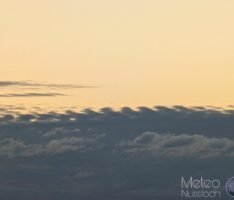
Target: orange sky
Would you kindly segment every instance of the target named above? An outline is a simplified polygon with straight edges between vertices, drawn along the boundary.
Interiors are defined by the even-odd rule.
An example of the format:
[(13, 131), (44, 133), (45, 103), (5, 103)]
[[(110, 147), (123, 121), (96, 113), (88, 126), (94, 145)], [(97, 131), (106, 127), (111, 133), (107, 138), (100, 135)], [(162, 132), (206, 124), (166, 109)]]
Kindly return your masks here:
[[(68, 89), (60, 91), (68, 96), (31, 98), (27, 97), (10, 98), (0, 97), (1, 104), (49, 105), (89, 107), (97, 107), (109, 106), (113, 107), (130, 106), (134, 107), (138, 106), (169, 105), (181, 104), (186, 105), (208, 105), (225, 106), (233, 103), (234, 95), (233, 91), (234, 81), (234, 0), (199, 0), (195, 1), (181, 0), (121, 0), (117, 1), (103, 0), (42, 0), (38, 1), (24, 0), (9, 0), (0, 2), (0, 81), (22, 81), (29, 80), (39, 83), (73, 84), (99, 86), (98, 88), (78, 89)], [(25, 93), (25, 90), (7, 87), (1, 90), (1, 94), (12, 93)], [(48, 92), (48, 89), (40, 89), (40, 92)], [(35, 91), (32, 87), (29, 92)]]

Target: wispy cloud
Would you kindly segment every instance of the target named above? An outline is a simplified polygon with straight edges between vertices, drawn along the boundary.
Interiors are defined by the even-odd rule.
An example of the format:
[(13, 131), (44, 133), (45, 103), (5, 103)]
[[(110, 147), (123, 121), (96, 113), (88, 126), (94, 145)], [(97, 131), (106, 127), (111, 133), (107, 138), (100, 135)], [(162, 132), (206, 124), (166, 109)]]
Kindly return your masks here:
[(97, 88), (98, 86), (81, 85), (71, 84), (57, 84), (41, 83), (37, 83), (29, 81), (0, 81), (0, 87), (30, 87), (47, 88), (52, 88), (69, 89), (74, 89), (91, 88)]
[(7, 94), (1, 94), (0, 97), (6, 98), (21, 97), (51, 97), (62, 96), (66, 96), (65, 94), (57, 93), (11, 93)]
[[(40, 83), (29, 81), (0, 81), (0, 88), (4, 88), (7, 89), (7, 93), (0, 94), (0, 97), (4, 98), (29, 97), (50, 97), (63, 96), (67, 96), (62, 92), (56, 93), (52, 91), (56, 89), (60, 91), (62, 90), (77, 89), (81, 89), (98, 88), (98, 86), (79, 85), (73, 84), (60, 84), (44, 83)], [(20, 89), (19, 93), (15, 93), (16, 89)], [(42, 92), (33, 92), (36, 90), (42, 90)]]

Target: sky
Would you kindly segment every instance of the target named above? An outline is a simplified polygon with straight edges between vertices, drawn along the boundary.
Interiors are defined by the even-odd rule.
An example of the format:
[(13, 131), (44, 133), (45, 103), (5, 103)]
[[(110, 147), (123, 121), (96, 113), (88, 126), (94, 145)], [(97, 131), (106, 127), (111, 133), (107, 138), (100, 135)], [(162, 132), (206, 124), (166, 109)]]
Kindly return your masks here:
[[(226, 106), (232, 104), (234, 79), (233, 57), (234, 49), (234, 15), (233, 10), (234, 2), (230, 0), (221, 1), (217, 0), (194, 1), (180, 0), (176, 1), (172, 0), (159, 1), (155, 0), (124, 0), (117, 1), (101, 0), (97, 1), (93, 0), (82, 1), (78, 0), (43, 0), (39, 1), (21, 0), (0, 1), (0, 53), (1, 81), (31, 81), (43, 84), (69, 84), (91, 86), (96, 86), (84, 89), (68, 89), (59, 92), (66, 94), (62, 96), (37, 98), (19, 97), (12, 98), (0, 97), (1, 103), (8, 104), (56, 106), (71, 106), (99, 108), (107, 106), (118, 108), (125, 106), (135, 107), (140, 106), (171, 105), (185, 105), (189, 106), (200, 105)], [(35, 88), (30, 88), (25, 91), (12, 87), (8, 87), (1, 90), (1, 95), (16, 93), (35, 93)], [(44, 88), (39, 91), (43, 93), (55, 92)]]
[(192, 177), (196, 180), (207, 179), (220, 180), (221, 199), (227, 200), (232, 197), (225, 190), (226, 181), (233, 176), (234, 138), (234, 108), (233, 104), (234, 68), (234, 0), (106, 0), (42, 0), (38, 1), (26, 0), (0, 0), (0, 200), (81, 200), (181, 200), (181, 176), (188, 180)]

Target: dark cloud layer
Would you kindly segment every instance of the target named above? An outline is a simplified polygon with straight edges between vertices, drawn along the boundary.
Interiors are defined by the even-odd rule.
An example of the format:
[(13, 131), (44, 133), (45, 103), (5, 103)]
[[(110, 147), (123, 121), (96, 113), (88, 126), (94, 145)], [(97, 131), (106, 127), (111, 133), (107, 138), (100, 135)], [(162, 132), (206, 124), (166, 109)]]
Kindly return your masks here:
[(153, 109), (144, 107), (134, 110), (127, 107), (119, 111), (114, 111), (110, 108), (104, 108), (98, 112), (88, 109), (81, 112), (68, 111), (64, 113), (49, 112), (41, 114), (37, 113), (21, 114), (15, 114), (7, 113), (1, 116), (0, 121), (0, 199), (16, 200), (27, 199), (70, 200), (80, 199), (85, 200), (137, 200), (151, 200), (159, 199), (163, 200), (180, 199), (179, 181), (181, 176), (187, 177), (191, 176), (198, 177), (217, 177), (223, 182), (233, 174), (234, 163), (230, 162), (234, 157), (234, 110), (219, 110), (201, 107), (191, 108), (180, 106), (170, 107), (157, 107)]

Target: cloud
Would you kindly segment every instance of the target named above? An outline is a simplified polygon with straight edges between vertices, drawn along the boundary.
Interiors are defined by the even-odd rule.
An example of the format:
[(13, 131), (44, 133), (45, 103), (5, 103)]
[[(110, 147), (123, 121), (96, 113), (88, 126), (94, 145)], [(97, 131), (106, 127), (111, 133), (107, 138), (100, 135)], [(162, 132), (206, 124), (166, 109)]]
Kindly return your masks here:
[(97, 86), (78, 85), (72, 84), (51, 84), (41, 83), (37, 83), (26, 81), (0, 81), (0, 87), (31, 87), (42, 88), (46, 88), (57, 89), (55, 88), (62, 89), (74, 89), (91, 88), (97, 88)]
[(216, 157), (227, 156), (234, 157), (234, 140), (230, 140), (226, 138), (210, 138), (200, 135), (189, 135), (183, 134), (179, 135), (171, 134), (160, 134), (152, 132), (146, 132), (127, 142), (121, 142), (118, 146), (123, 152), (138, 155), (144, 153), (150, 153), (156, 156), (164, 156), (185, 157), (183, 156), (192, 157), (198, 157), (203, 158)]
[(0, 94), (0, 97), (8, 98), (15, 97), (51, 97), (62, 96), (66, 96), (65, 94), (57, 93), (11, 93), (7, 94)]
[[(5, 129), (8, 126), (14, 126), (26, 123), (31, 123), (30, 126), (40, 128), (42, 124), (58, 128), (70, 126), (68, 127), (75, 127), (84, 130), (99, 130), (108, 131), (115, 135), (115, 137), (123, 137), (124, 135), (133, 136), (146, 131), (150, 131), (160, 133), (189, 134), (187, 135), (194, 134), (204, 135), (208, 137), (227, 138), (234, 139), (234, 126), (233, 122), (234, 118), (234, 110), (229, 109), (227, 110), (218, 110), (206, 108), (188, 108), (175, 106), (177, 107), (160, 107), (150, 108), (142, 107), (137, 110), (125, 107), (119, 111), (115, 111), (110, 108), (105, 108), (97, 111), (86, 109), (82, 112), (76, 112), (72, 110), (69, 110), (64, 113), (49, 112), (28, 114), (20, 114), (12, 116), (12, 120), (8, 120), (11, 112), (3, 114), (0, 124), (5, 124)], [(34, 123), (30, 122), (34, 121)]]
[(16, 200), (27, 199), (42, 199), (73, 200), (77, 199), (90, 200), (116, 200), (120, 199), (127, 200), (151, 200), (155, 199), (168, 200), (180, 200), (180, 187), (179, 182), (181, 176), (198, 178), (202, 177), (207, 178), (218, 178), (223, 184), (233, 173), (234, 163), (232, 163), (234, 147), (234, 112), (232, 108), (224, 110), (215, 108), (174, 106), (170, 107), (158, 106), (154, 108), (141, 107), (136, 110), (126, 107), (118, 111), (108, 108), (104, 108), (99, 111), (89, 109), (79, 112), (71, 110), (61, 113), (51, 111), (40, 113), (35, 111), (26, 113), (18, 107), (16, 112), (12, 112), (11, 108), (1, 106), (2, 112), (0, 119), (0, 159), (1, 163), (0, 170), (0, 199)]
[(18, 140), (11, 138), (6, 139), (1, 141), (0, 144), (0, 156), (8, 157), (12, 158), (13, 157), (31, 156), (35, 156), (43, 154), (48, 155), (59, 154), (71, 151), (85, 151), (87, 146), (93, 140), (84, 140), (83, 138), (77, 137), (63, 137), (65, 138), (51, 140), (44, 144), (27, 144), (23, 141)]
[[(77, 85), (73, 84), (52, 84), (42, 83), (38, 83), (27, 81), (0, 81), (0, 88), (7, 88), (8, 93), (2, 94), (0, 94), (0, 97), (4, 98), (23, 97), (51, 97), (62, 96), (66, 96), (65, 94), (61, 93), (56, 93), (52, 91), (56, 89), (59, 90), (75, 89), (94, 88), (98, 88), (98, 86)], [(26, 93), (25, 92), (15, 93), (10, 93), (11, 89), (17, 89), (31, 91)], [(40, 91), (41, 89), (44, 91), (39, 93), (34, 91), (39, 89)]]
[[(6, 89), (7, 87), (7, 92), (9, 93), (1, 94), (0, 93), (0, 97), (10, 98), (17, 97), (51, 97), (60, 96), (64, 96), (66, 95), (62, 93), (58, 93), (52, 92), (56, 89), (57, 90), (79, 89), (98, 88), (98, 86), (79, 85), (73, 84), (59, 84), (41, 83), (37, 83), (29, 81), (0, 81), (0, 88)], [(23, 93), (14, 93), (17, 88), (21, 90), (26, 90), (31, 92)], [(34, 91), (39, 89), (39, 90), (43, 90), (43, 92), (39, 93)], [(13, 92), (10, 91), (12, 90)]]

